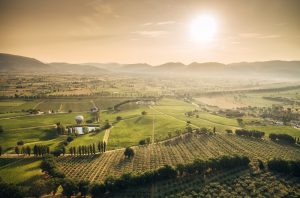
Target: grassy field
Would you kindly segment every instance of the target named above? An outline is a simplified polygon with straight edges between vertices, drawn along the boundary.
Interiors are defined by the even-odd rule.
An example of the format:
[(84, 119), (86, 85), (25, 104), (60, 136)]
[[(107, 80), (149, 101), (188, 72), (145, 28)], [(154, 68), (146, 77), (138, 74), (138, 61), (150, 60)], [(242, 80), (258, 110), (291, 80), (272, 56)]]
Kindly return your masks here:
[(7, 182), (11, 182), (13, 183), (25, 185), (29, 185), (34, 181), (41, 178), (43, 174), (42, 173), (40, 168), (39, 167), (41, 160), (33, 158), (20, 158), (16, 159), (4, 158), (0, 158), (0, 175), (3, 180)]
[(6, 113), (21, 112), (23, 110), (33, 109), (34, 108), (39, 104), (40, 100), (24, 101), (26, 100), (17, 100), (11, 99), (13, 100), (1, 100), (0, 103), (0, 113)]
[[(137, 145), (139, 141), (146, 138), (150, 138), (154, 137), (156, 141), (167, 138), (168, 134), (171, 133), (174, 137), (176, 130), (183, 130), (186, 126), (185, 122), (180, 121), (176, 119), (163, 115), (145, 115), (123, 120), (118, 123), (112, 128), (109, 139), (108, 148), (111, 149), (118, 148), (122, 148), (128, 146)], [(154, 135), (153, 132), (153, 118), (154, 120)]]
[[(235, 119), (212, 114), (201, 111), (196, 112), (193, 116), (189, 117), (185, 115), (186, 112), (198, 109), (195, 105), (181, 100), (169, 98), (163, 98), (155, 106), (139, 105), (132, 103), (120, 106), (120, 111), (116, 113), (108, 112), (102, 112), (100, 115), (100, 126), (108, 119), (110, 123), (114, 123), (114, 127), (111, 130), (108, 143), (108, 149), (122, 148), (128, 146), (137, 145), (140, 140), (153, 137), (153, 117), (154, 119), (154, 137), (155, 141), (166, 139), (169, 135), (175, 136), (177, 130), (184, 130), (187, 121), (190, 121), (192, 127), (200, 128), (205, 127), (211, 129), (216, 128), (217, 132), (224, 133), (226, 129), (230, 129), (234, 130), (240, 127)], [(9, 119), (0, 118), (0, 124), (4, 129), (4, 133), (0, 134), (1, 139), (0, 144), (6, 148), (15, 146), (17, 141), (22, 140), (29, 145), (38, 144), (42, 144), (49, 145), (52, 150), (67, 138), (64, 136), (56, 137), (54, 131), (55, 122), (60, 122), (65, 125), (70, 124), (75, 124), (74, 118), (79, 113), (66, 113), (64, 114), (54, 114), (17, 117)], [(268, 135), (270, 133), (286, 133), (296, 137), (300, 137), (298, 129), (287, 126), (258, 126), (246, 125), (245, 128), (263, 131)], [(85, 145), (92, 143), (96, 143), (103, 139), (104, 131), (99, 133), (83, 135), (78, 137), (68, 146)], [(88, 113), (80, 113), (87, 120), (92, 116)], [(89, 100), (85, 100), (87, 103), (86, 108), (94, 103)], [(119, 122), (115, 122), (117, 116), (121, 116), (123, 120)], [(142, 110), (147, 112), (147, 116), (141, 116)], [(79, 100), (78, 106), (82, 105), (84, 100)], [(73, 101), (68, 103), (75, 106), (74, 98)], [(13, 117), (19, 114), (9, 114)], [(116, 99), (112, 104), (121, 99)], [(40, 103), (40, 105), (44, 105), (48, 103)], [(79, 110), (81, 107), (77, 107)]]

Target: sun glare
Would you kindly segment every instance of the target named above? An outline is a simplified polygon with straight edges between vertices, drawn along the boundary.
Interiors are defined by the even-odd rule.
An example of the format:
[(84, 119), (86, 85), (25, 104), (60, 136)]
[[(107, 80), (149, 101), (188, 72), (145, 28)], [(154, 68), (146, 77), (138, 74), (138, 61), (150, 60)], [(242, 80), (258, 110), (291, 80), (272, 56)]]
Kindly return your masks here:
[(191, 41), (196, 42), (208, 42), (213, 40), (215, 35), (217, 31), (217, 24), (215, 18), (209, 15), (201, 15), (193, 20), (190, 25), (190, 35)]

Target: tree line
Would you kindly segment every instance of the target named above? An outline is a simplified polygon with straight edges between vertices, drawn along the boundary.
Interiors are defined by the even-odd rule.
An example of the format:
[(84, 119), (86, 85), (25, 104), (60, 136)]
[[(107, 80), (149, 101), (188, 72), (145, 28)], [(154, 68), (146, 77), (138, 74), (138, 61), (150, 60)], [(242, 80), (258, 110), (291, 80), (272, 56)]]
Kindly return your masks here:
[(290, 144), (295, 144), (296, 142), (296, 138), (294, 138), (291, 136), (287, 134), (277, 134), (271, 133), (270, 135), (269, 133), (269, 138), (274, 141), (276, 141), (276, 140), (284, 142)]
[(260, 139), (264, 137), (265, 133), (260, 131), (252, 130), (240, 129), (236, 129), (235, 132), (236, 135), (241, 136), (252, 137)]
[[(21, 148), (18, 146), (16, 146), (14, 150), (15, 150), (15, 153), (19, 155), (20, 154), (28, 155), (29, 157), (33, 152), (34, 156), (43, 156), (47, 154), (50, 154), (50, 147), (45, 145), (34, 145), (33, 149), (29, 146), (22, 146)], [(1, 151), (2, 149), (2, 148), (0, 149)]]
[(269, 170), (276, 172), (287, 174), (290, 174), (297, 177), (300, 177), (300, 160), (295, 161), (280, 159), (273, 159), (269, 161), (268, 162), (268, 166)]
[[(70, 147), (69, 149), (69, 153), (72, 155), (91, 155), (96, 154), (96, 147), (94, 143), (93, 144), (87, 145), (80, 145), (76, 147)], [(99, 141), (97, 145), (97, 149), (99, 153), (103, 153), (106, 152), (106, 142), (103, 141)]]
[[(85, 196), (89, 194), (93, 197), (102, 197), (106, 194), (115, 193), (123, 190), (130, 187), (141, 185), (145, 185), (164, 180), (173, 179), (180, 177), (188, 176), (194, 174), (201, 174), (203, 177), (207, 172), (226, 170), (241, 167), (247, 167), (250, 161), (248, 157), (242, 156), (222, 156), (217, 158), (213, 158), (206, 161), (198, 159), (191, 163), (187, 164), (181, 164), (174, 167), (167, 165), (156, 170), (152, 171), (147, 171), (140, 175), (135, 175), (131, 173), (125, 173), (121, 176), (117, 178), (110, 176), (108, 176), (102, 184), (98, 183), (90, 184), (89, 181), (78, 181), (67, 178), (65, 176), (62, 172), (58, 170), (57, 165), (56, 159), (54, 157), (46, 155), (43, 159), (41, 166), (42, 171), (46, 173), (50, 176), (52, 184), (47, 188), (51, 188), (51, 191), (56, 192), (59, 186), (61, 185), (63, 189), (63, 195), (70, 197), (76, 195), (80, 194), (81, 196)], [(44, 189), (48, 191), (50, 189)]]
[(200, 174), (204, 176), (208, 171), (215, 171), (226, 170), (241, 167), (247, 167), (250, 162), (249, 158), (244, 156), (222, 156), (217, 158), (213, 158), (206, 161), (198, 159), (191, 163), (187, 164), (178, 164), (175, 168), (165, 164), (165, 166), (153, 171), (147, 171), (140, 175), (134, 175), (130, 173), (124, 173), (120, 178), (109, 177), (101, 184), (95, 184), (91, 186), (90, 190), (90, 194), (94, 197), (102, 197), (106, 193), (112, 193), (120, 191), (133, 186), (150, 184), (154, 182), (170, 179), (174, 179), (178, 177), (187, 176), (194, 174)]

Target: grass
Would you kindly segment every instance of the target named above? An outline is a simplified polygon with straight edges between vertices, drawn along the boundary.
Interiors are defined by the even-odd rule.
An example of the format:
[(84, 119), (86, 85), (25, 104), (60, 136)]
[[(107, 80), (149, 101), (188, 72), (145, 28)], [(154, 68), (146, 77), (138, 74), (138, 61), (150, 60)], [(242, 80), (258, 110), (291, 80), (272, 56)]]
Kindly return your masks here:
[[(139, 141), (146, 138), (150, 137), (151, 139), (153, 132), (153, 115), (146, 115), (144, 116), (140, 116), (129, 119), (123, 120), (116, 124), (112, 129), (109, 137), (108, 146), (109, 149), (121, 148), (129, 146), (138, 145)], [(155, 115), (154, 120), (154, 136), (156, 140), (164, 139), (167, 138), (170, 132), (174, 137), (176, 130), (180, 130), (184, 129), (186, 125), (185, 122), (180, 121), (176, 119), (163, 115)]]
[(68, 144), (67, 148), (74, 146), (85, 145), (93, 144), (94, 143), (96, 147), (98, 142), (103, 140), (103, 138), (105, 131), (100, 131), (102, 132), (94, 133), (90, 133), (82, 135), (81, 135), (76, 138), (71, 142)]
[(13, 100), (4, 100), (0, 101), (0, 113), (6, 113), (21, 112), (23, 110), (33, 109), (40, 101), (38, 100), (29, 101), (21, 100), (17, 100), (11, 99)]
[[(0, 166), (0, 175), (3, 180), (10, 183), (13, 183), (25, 185), (30, 185), (33, 181), (38, 179), (42, 177), (42, 173), (40, 168), (39, 168), (41, 160), (33, 158), (25, 158), (23, 159), (17, 159), (10, 163), (3, 166)], [(0, 158), (0, 162), (1, 161), (6, 159)]]

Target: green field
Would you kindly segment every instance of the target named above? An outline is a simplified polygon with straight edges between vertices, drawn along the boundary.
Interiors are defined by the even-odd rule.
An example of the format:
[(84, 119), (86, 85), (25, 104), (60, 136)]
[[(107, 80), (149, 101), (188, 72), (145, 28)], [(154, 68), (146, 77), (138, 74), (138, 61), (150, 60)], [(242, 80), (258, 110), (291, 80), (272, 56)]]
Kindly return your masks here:
[(11, 99), (13, 100), (1, 100), (0, 103), (0, 113), (8, 113), (21, 112), (22, 110), (26, 110), (35, 108), (39, 103), (41, 101), (37, 100), (28, 101), (22, 100), (17, 100)]
[[(114, 125), (110, 133), (108, 144), (108, 149), (122, 148), (128, 146), (137, 145), (140, 140), (154, 137), (155, 141), (166, 139), (169, 135), (174, 136), (178, 133), (174, 132), (178, 130), (184, 131), (186, 126), (186, 122), (190, 120), (192, 128), (200, 128), (205, 127), (211, 129), (215, 127), (217, 132), (224, 133), (226, 129), (235, 129), (240, 128), (235, 118), (228, 118), (199, 110), (199, 108), (192, 104), (179, 99), (169, 98), (163, 98), (155, 106), (142, 105), (138, 105), (133, 102), (120, 106), (120, 112), (102, 112), (100, 115), (100, 126), (107, 120)], [(1, 139), (0, 144), (6, 150), (15, 146), (17, 141), (23, 140), (27, 145), (40, 144), (48, 145), (51, 149), (55, 149), (61, 142), (65, 140), (67, 136), (55, 136), (55, 123), (60, 122), (64, 125), (75, 124), (74, 117), (79, 114), (84, 116), (86, 120), (92, 116), (88, 113), (74, 113), (39, 115), (23, 115), (19, 113), (0, 114), (0, 124), (4, 129), (4, 133), (0, 134)], [(247, 125), (248, 121), (255, 119), (253, 118), (245, 118), (246, 124), (245, 128), (263, 131), (268, 135), (270, 133), (286, 133), (296, 137), (300, 137), (299, 130), (289, 126), (259, 126)], [(60, 106), (56, 104), (63, 104), (62, 107), (66, 105), (73, 105), (76, 110), (88, 109), (92, 104), (91, 100), (83, 100), (73, 99), (69, 102), (65, 100), (60, 99), (63, 103), (51, 100), (38, 104), (41, 105)], [(105, 131), (102, 131), (96, 134), (93, 133), (80, 136), (76, 138), (67, 146), (86, 145), (92, 143), (96, 143), (103, 139)], [(95, 103), (112, 104), (120, 102), (120, 98), (109, 102), (104, 102), (105, 98), (94, 100)], [(195, 110), (198, 109), (194, 116), (189, 117), (185, 115), (186, 112)], [(117, 116), (121, 116), (123, 120), (119, 122), (115, 122)], [(146, 111), (147, 115), (141, 117), (141, 111)], [(24, 104), (24, 102), (15, 102), (15, 105)], [(154, 135), (153, 132), (153, 118), (154, 120)], [(261, 120), (257, 118), (254, 120)], [(11, 148), (9, 151), (12, 152)]]
[(43, 174), (42, 173), (40, 168), (39, 168), (41, 160), (33, 158), (22, 158), (16, 159), (4, 158), (0, 158), (0, 175), (2, 179), (7, 182), (10, 182), (23, 185), (29, 185), (34, 181), (41, 178)]

